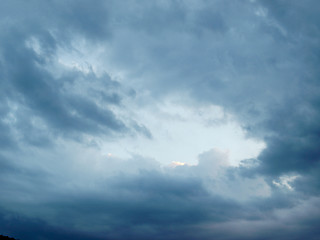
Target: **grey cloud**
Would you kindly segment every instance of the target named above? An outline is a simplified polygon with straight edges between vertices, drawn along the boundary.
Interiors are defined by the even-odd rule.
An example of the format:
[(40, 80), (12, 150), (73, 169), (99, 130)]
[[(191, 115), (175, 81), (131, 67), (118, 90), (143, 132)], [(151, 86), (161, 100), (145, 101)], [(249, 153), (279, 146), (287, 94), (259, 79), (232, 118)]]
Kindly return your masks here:
[(91, 239), (98, 240), (105, 239), (107, 238), (93, 236), (92, 234), (61, 228), (49, 225), (43, 220), (30, 218), (15, 214), (7, 211), (1, 210), (0, 213), (0, 221), (1, 225), (0, 229), (4, 235), (8, 235), (14, 237), (17, 239), (32, 239), (36, 240), (45, 239), (49, 239), (56, 240), (65, 238), (70, 239), (74, 239), (87, 240)]
[[(146, 20), (141, 23), (139, 35), (135, 33), (128, 21), (122, 21), (113, 35), (113, 53), (124, 58), (114, 58), (119, 67), (143, 79), (138, 87), (146, 87), (151, 90), (155, 97), (161, 97), (183, 91), (189, 93), (192, 98), (200, 104), (219, 104), (234, 115), (248, 132), (248, 136), (264, 139), (267, 147), (258, 158), (261, 164), (257, 172), (273, 176), (292, 173), (309, 174), (311, 169), (318, 166), (319, 153), (317, 149), (318, 135), (319, 69), (318, 47), (319, 21), (317, 11), (319, 4), (312, 1), (305, 3), (297, 1), (260, 1), (240, 3), (235, 1), (230, 3), (219, 1), (211, 3), (201, 1), (189, 6), (182, 4), (168, 4), (171, 11), (184, 11), (184, 15), (176, 14), (176, 18), (169, 18), (171, 24), (158, 26), (157, 16), (149, 12), (141, 16)], [(153, 21), (159, 30), (151, 34), (146, 28)], [(123, 60), (128, 52), (130, 55), (130, 61)], [(123, 36), (131, 36), (130, 44)], [(203, 28), (216, 29), (212, 31), (198, 30)], [(126, 10), (128, 20), (132, 13)], [(144, 46), (139, 45), (143, 40)], [(181, 24), (181, 15), (184, 20)]]
[[(204, 222), (217, 222), (226, 221), (230, 215), (235, 215), (239, 210), (237, 205), (231, 201), (222, 198), (218, 196), (214, 197), (209, 195), (203, 187), (199, 179), (179, 178), (155, 171), (142, 171), (136, 175), (120, 175), (106, 179), (102, 186), (103, 192), (79, 192), (52, 196), (49, 203), (33, 199), (38, 202), (37, 206), (30, 202), (20, 202), (20, 206), (28, 212), (33, 208), (41, 209), (41, 214), (39, 219), (43, 218), (42, 214), (49, 215), (54, 212), (54, 219), (47, 223), (43, 220), (39, 221), (32, 220), (27, 224), (33, 233), (33, 237), (26, 233), (22, 223), (9, 217), (10, 222), (16, 221), (16, 230), (6, 226), (6, 231), (12, 231), (13, 235), (27, 239), (46, 237), (50, 239), (58, 239), (56, 235), (64, 237), (68, 236), (70, 232), (81, 233), (76, 226), (81, 226), (90, 235), (99, 237), (103, 235), (102, 239), (149, 239), (150, 237), (158, 239), (179, 239), (185, 230), (189, 233), (184, 235), (189, 239), (188, 234), (192, 234), (187, 229)], [(44, 191), (48, 196), (48, 189)], [(26, 218), (22, 215), (22, 221)], [(91, 222), (90, 227), (87, 222)]]
[[(44, 237), (51, 239), (68, 238), (72, 239), (82, 235), (83, 239), (145, 239), (179, 239), (183, 238), (190, 239), (198, 238), (207, 239), (214, 237), (218, 239), (264, 239), (268, 238), (285, 239), (299, 239), (303, 234), (311, 239), (318, 233), (317, 227), (318, 217), (316, 213), (319, 210), (317, 206), (318, 199), (311, 200), (312, 204), (295, 200), (288, 206), (288, 195), (276, 194), (270, 198), (262, 199), (254, 199), (250, 202), (242, 203), (209, 193), (203, 184), (200, 175), (191, 177), (187, 174), (178, 176), (155, 169), (143, 171), (135, 174), (122, 174), (113, 176), (98, 182), (103, 187), (96, 191), (72, 191), (51, 196), (49, 202), (38, 199), (36, 205), (32, 202), (20, 202), (20, 209), (26, 208), (33, 215), (39, 216), (28, 217), (22, 214), (23, 210), (18, 216), (15, 211), (1, 210), (1, 220), (6, 223), (1, 226), (5, 229), (5, 233), (25, 239), (40, 239)], [(304, 211), (314, 211), (313, 215), (306, 215)], [(44, 190), (48, 196), (52, 190)], [(307, 227), (309, 231), (305, 232), (303, 226)], [(295, 193), (289, 199), (294, 199)], [(15, 228), (10, 226), (15, 222)], [(292, 228), (296, 228), (293, 235)]]
[[(50, 239), (71, 238), (82, 235), (83, 239), (151, 239), (181, 239), (181, 235), (187, 239), (193, 239), (200, 236), (204, 239), (211, 239), (215, 237), (219, 239), (247, 239), (245, 232), (231, 226), (241, 226), (248, 231), (253, 231), (251, 239), (260, 239), (258, 234), (268, 232), (268, 238), (287, 239), (292, 236), (287, 228), (283, 225), (279, 226), (271, 223), (274, 218), (282, 225), (281, 217), (277, 216), (283, 211), (290, 213), (290, 209), (297, 209), (302, 212), (307, 207), (316, 209), (316, 198), (312, 207), (307, 204), (303, 205), (297, 193), (286, 194), (274, 191), (270, 197), (253, 197), (245, 201), (240, 201), (236, 198), (225, 197), (223, 193), (217, 194), (210, 191), (208, 187), (208, 181), (211, 175), (212, 184), (220, 178), (224, 181), (233, 181), (223, 176), (212, 176), (208, 168), (217, 168), (221, 161), (212, 152), (201, 155), (203, 162), (195, 166), (179, 166), (173, 169), (167, 168), (163, 169), (156, 165), (146, 166), (149, 162), (137, 157), (129, 162), (124, 161), (122, 167), (118, 166), (116, 172), (103, 176), (96, 176), (91, 180), (95, 187), (75, 187), (63, 189), (64, 185), (70, 185), (67, 175), (74, 175), (71, 171), (60, 174), (60, 183), (51, 180), (56, 178), (50, 172), (39, 169), (35, 171), (30, 167), (15, 166), (7, 160), (6, 174), (2, 174), (2, 184), (7, 187), (1, 189), (7, 195), (1, 194), (2, 209), (1, 214), (2, 222), (6, 218), (5, 224), (1, 225), (4, 233), (24, 239), (40, 239), (44, 237)], [(308, 237), (316, 233), (317, 214), (308, 217), (297, 215), (296, 219), (290, 222), (290, 228), (305, 221), (310, 231)], [(133, 162), (138, 171), (132, 171), (132, 166), (126, 171), (126, 165)], [(284, 232), (283, 236), (269, 233), (275, 230)], [(239, 187), (241, 179), (237, 178), (238, 184), (232, 184), (235, 189)], [(299, 237), (304, 233), (302, 228), (296, 231)], [(250, 225), (256, 225), (258, 231), (250, 230)], [(16, 227), (10, 227), (14, 222)]]
[[(319, 199), (310, 197), (319, 195), (319, 80), (319, 4), (315, 1), (213, 1), (182, 2), (176, 1), (153, 3), (147, 2), (79, 1), (31, 2), (1, 1), (0, 66), (0, 141), (1, 191), (0, 230), (5, 234), (24, 239), (210, 239), (316, 239), (319, 234)], [(198, 166), (180, 166), (170, 170), (157, 168), (151, 160), (128, 161), (126, 167), (114, 162), (116, 170), (122, 173), (96, 179), (88, 173), (72, 171), (67, 164), (81, 164), (72, 159), (43, 157), (43, 164), (53, 161), (57, 164), (65, 163), (58, 174), (52, 164), (40, 170), (32, 154), (35, 146), (41, 149), (52, 147), (48, 153), (54, 155), (53, 146), (59, 140), (78, 140), (87, 136), (106, 138), (136, 132), (152, 139), (152, 134), (143, 123), (136, 122), (132, 119), (121, 119), (115, 109), (123, 109), (124, 99), (133, 99), (141, 89), (147, 89), (154, 100), (161, 101), (168, 95), (188, 94), (195, 105), (217, 104), (233, 115), (247, 131), (249, 137), (263, 139), (267, 145), (251, 167), (244, 164), (238, 168), (228, 168), (207, 153), (201, 156)], [(99, 61), (110, 62), (127, 77), (132, 77), (135, 83), (116, 82), (107, 73), (100, 77), (91, 70), (87, 73), (64, 66), (57, 59), (58, 51), (78, 51), (73, 44), (79, 40), (105, 49)], [(291, 185), (294, 191), (280, 189), (272, 182), (287, 174), (300, 175)], [(267, 184), (257, 185), (259, 176), (267, 182), (270, 189), (270, 196), (257, 196), (258, 188)], [(30, 39), (36, 39), (38, 50), (27, 44)], [(113, 172), (110, 159), (108, 171)], [(27, 168), (25, 159), (30, 160)], [(91, 183), (94, 187), (86, 189)]]
[[(52, 136), (62, 135), (77, 138), (83, 134), (105, 135), (110, 136), (117, 132), (122, 133), (133, 131), (147, 133), (148, 129), (128, 127), (109, 109), (110, 104), (120, 107), (123, 97), (133, 97), (134, 90), (126, 89), (117, 82), (112, 80), (107, 74), (99, 78), (92, 72), (86, 74), (74, 69), (66, 69), (61, 66), (57, 65), (57, 52), (58, 47), (65, 48), (64, 39), (52, 34), (51, 23), (49, 19), (45, 19), (41, 25), (35, 23), (30, 19), (24, 19), (26, 26), (17, 25), (8, 20), (7, 26), (2, 26), (3, 30), (1, 34), (1, 84), (3, 92), (3, 106), (7, 112), (2, 114), (4, 129), (2, 136), (4, 144), (10, 145), (19, 138), (32, 145), (44, 146), (52, 144)], [(56, 65), (62, 74), (55, 75), (47, 68), (51, 65)], [(88, 10), (82, 5), (76, 5), (84, 11), (77, 12), (78, 17), (82, 19)], [(28, 44), (29, 39), (35, 39), (38, 49), (34, 50)], [(82, 85), (87, 92), (77, 92), (77, 88)], [(18, 136), (13, 140), (13, 129), (18, 130)], [(17, 20), (12, 16), (6, 15), (2, 18)], [(95, 30), (77, 23), (85, 29)], [(6, 7), (10, 9), (11, 5), (5, 2)], [(95, 19), (95, 14), (88, 14)], [(68, 9), (68, 6), (59, 6)], [(92, 22), (87, 24), (94, 24), (96, 20)], [(103, 105), (98, 105), (99, 100)], [(96, 8), (98, 4), (91, 7)], [(65, 16), (71, 17), (69, 13)], [(100, 6), (96, 10), (101, 10)]]
[[(108, 30), (109, 28), (108, 10), (112, 2), (107, 3), (103, 1), (97, 1), (93, 4), (89, 4), (85, 1), (69, 1), (63, 2), (57, 1), (43, 3), (45, 2), (32, 1), (27, 3), (19, 1), (4, 1), (2, 4), (1, 13), (5, 24), (12, 24), (16, 27), (29, 31), (30, 33), (34, 33), (43, 31), (45, 32), (49, 30), (56, 33), (59, 38), (59, 44), (63, 43), (67, 43), (73, 38), (73, 34), (85, 35), (89, 39), (95, 40), (104, 38), (109, 36)], [(49, 41), (53, 44), (57, 44), (53, 41)]]

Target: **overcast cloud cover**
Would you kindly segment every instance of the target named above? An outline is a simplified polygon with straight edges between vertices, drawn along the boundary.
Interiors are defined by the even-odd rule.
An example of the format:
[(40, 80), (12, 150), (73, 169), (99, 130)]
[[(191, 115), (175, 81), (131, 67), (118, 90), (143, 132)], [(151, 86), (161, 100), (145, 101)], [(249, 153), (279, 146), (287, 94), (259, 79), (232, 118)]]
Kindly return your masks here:
[(0, 234), (26, 240), (172, 239), (236, 239), (257, 240), (270, 239), (289, 240), (300, 239), (317, 240), (320, 236), (320, 2), (316, 0), (297, 0), (177, 1), (98, 1), (28, 1), (2, 0), (0, 6)]

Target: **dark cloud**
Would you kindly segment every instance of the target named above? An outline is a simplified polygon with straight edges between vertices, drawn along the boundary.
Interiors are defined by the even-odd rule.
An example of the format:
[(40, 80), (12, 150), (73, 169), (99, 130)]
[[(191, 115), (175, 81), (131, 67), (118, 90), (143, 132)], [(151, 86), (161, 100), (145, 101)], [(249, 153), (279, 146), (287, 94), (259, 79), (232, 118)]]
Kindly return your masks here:
[[(170, 28), (165, 25), (158, 26), (157, 16), (148, 11), (140, 17), (146, 19), (138, 25), (143, 33), (135, 34), (129, 22), (124, 20), (119, 26), (120, 35), (114, 34), (114, 53), (120, 55), (130, 53), (130, 63), (115, 58), (119, 66), (135, 74), (141, 66), (140, 78), (149, 79), (142, 82), (143, 87), (149, 87), (155, 96), (163, 96), (181, 91), (187, 92), (200, 104), (219, 104), (234, 115), (248, 132), (248, 136), (264, 139), (267, 147), (258, 158), (261, 163), (256, 172), (276, 177), (285, 174), (311, 174), (311, 169), (318, 167), (319, 157), (318, 145), (319, 119), (319, 72), (318, 68), (319, 62), (318, 52), (319, 44), (319, 18), (317, 12), (319, 4), (312, 1), (305, 3), (297, 1), (249, 1), (245, 3), (215, 1), (214, 3), (200, 2), (190, 6), (182, 4), (168, 4), (170, 9), (167, 13), (176, 11), (176, 18), (170, 19)], [(152, 21), (159, 30), (150, 35), (147, 28)], [(123, 39), (115, 40), (126, 35), (131, 36), (130, 43)], [(147, 43), (142, 47), (138, 44), (143, 40)], [(132, 62), (139, 62), (133, 68)], [(140, 49), (134, 51), (130, 46)], [(181, 15), (185, 21), (181, 23)], [(177, 13), (184, 10), (184, 14)], [(125, 49), (120, 47), (128, 45)]]
[[(59, 48), (68, 48), (74, 51), (70, 45), (73, 38), (74, 30), (82, 34), (88, 39), (100, 39), (105, 37), (104, 28), (102, 22), (108, 22), (105, 18), (106, 13), (103, 6), (97, 2), (88, 9), (87, 5), (70, 1), (64, 4), (60, 3), (40, 4), (38, 10), (33, 11), (33, 7), (36, 2), (29, 4), (14, 2), (4, 2), (4, 7), (8, 12), (13, 11), (10, 15), (4, 13), (2, 17), (6, 21), (2, 26), (1, 40), (1, 64), (2, 114), (1, 129), (3, 125), (1, 140), (3, 146), (18, 145), (20, 141), (39, 147), (52, 144), (53, 136), (65, 136), (80, 139), (83, 134), (89, 134), (111, 136), (117, 133), (123, 133), (133, 131), (142, 131), (145, 136), (148, 131), (145, 127), (128, 126), (110, 110), (110, 105), (120, 107), (123, 97), (133, 97), (134, 90), (127, 90), (119, 83), (111, 79), (106, 72), (103, 76), (98, 76), (91, 70), (88, 74), (76, 69), (67, 69), (58, 62), (57, 53)], [(28, 17), (18, 11), (25, 7), (27, 12), (32, 11)], [(58, 27), (60, 20), (63, 27), (70, 28), (70, 32)], [(86, 90), (79, 92), (79, 87)], [(23, 25), (17, 23), (23, 22)]]
[[(15, 100), (19, 100), (18, 104), (20, 104), (30, 110), (33, 115), (39, 117), (52, 127), (59, 130), (66, 131), (77, 131), (79, 132), (86, 131), (90, 132), (95, 131), (103, 131), (103, 128), (118, 131), (125, 128), (124, 124), (117, 120), (113, 113), (109, 110), (98, 107), (94, 101), (86, 96), (76, 95), (65, 91), (63, 83), (42, 68), (37, 65), (37, 57), (34, 52), (21, 45), (23, 43), (15, 41), (17, 43), (11, 43), (5, 47), (3, 56), (6, 60), (6, 80), (14, 92), (15, 96)], [(94, 74), (84, 76), (79, 73), (76, 73), (71, 76), (75, 82), (80, 78), (87, 78), (89, 82), (91, 78), (95, 78)], [(105, 82), (109, 79), (103, 79)]]
[(220, 239), (266, 239), (270, 238), (283, 239), (298, 239), (304, 236), (315, 240), (318, 233), (318, 209), (319, 198), (305, 201), (294, 200), (295, 193), (291, 196), (292, 202), (288, 201), (288, 195), (280, 193), (266, 199), (258, 198), (249, 202), (242, 203), (211, 194), (206, 190), (200, 177), (179, 176), (171, 175), (170, 171), (162, 173), (157, 170), (152, 171), (141, 171), (137, 174), (123, 174), (108, 178), (100, 183), (104, 186), (104, 191), (83, 192), (79, 191), (50, 197), (50, 202), (41, 201), (36, 204), (29, 202), (21, 203), (20, 208), (39, 214), (40, 218), (32, 217), (27, 217), (16, 212), (1, 210), (1, 228), (4, 233), (28, 240), (45, 238), (52, 239), (66, 238), (73, 239), (114, 239), (159, 239), (194, 239), (200, 236), (204, 239), (210, 239), (214, 237)]
[[(0, 233), (22, 239), (212, 239), (317, 239), (319, 232), (320, 129), (319, 70), (319, 4), (315, 1), (280, 1), (203, 1), (191, 2), (171, 1), (151, 2), (121, 1), (65, 1), (43, 2), (2, 1), (0, 9), (0, 184)], [(256, 159), (244, 160), (240, 167), (228, 167), (225, 163), (226, 159), (213, 151), (201, 154), (197, 165), (163, 169), (153, 160), (136, 156), (122, 163), (119, 159), (98, 159), (90, 154), (90, 167), (82, 162), (89, 145), (99, 148), (96, 142), (138, 135), (154, 140), (153, 135), (146, 124), (135, 119), (130, 103), (137, 97), (142, 107), (155, 102), (161, 102), (171, 95), (190, 98), (193, 106), (214, 104), (220, 106), (237, 120), (247, 132), (248, 137), (265, 140), (266, 147)], [(85, 61), (85, 67), (73, 63), (67, 56), (91, 58), (97, 48), (96, 62)], [(95, 70), (94, 63), (103, 68), (102, 74)], [(113, 70), (120, 71), (119, 78)]]
[(13, 214), (7, 211), (1, 211), (0, 216), (0, 221), (1, 225), (0, 230), (4, 234), (15, 237), (15, 239), (32, 239), (36, 240), (45, 239), (50, 239), (54, 240), (67, 238), (68, 239), (76, 239), (87, 240), (92, 239), (96, 240), (101, 239), (106, 239), (108, 238), (98, 237), (84, 232), (71, 230), (64, 228), (57, 227), (48, 225), (45, 221), (38, 219), (34, 219), (22, 216), (17, 214)]

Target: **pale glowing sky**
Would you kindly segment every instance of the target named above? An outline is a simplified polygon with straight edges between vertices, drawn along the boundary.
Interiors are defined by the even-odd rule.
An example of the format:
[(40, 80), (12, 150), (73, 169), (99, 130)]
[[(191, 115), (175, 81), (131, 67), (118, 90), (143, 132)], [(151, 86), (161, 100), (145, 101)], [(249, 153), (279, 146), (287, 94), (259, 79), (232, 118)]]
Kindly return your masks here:
[(163, 164), (168, 164), (174, 161), (184, 162), (190, 164), (196, 164), (198, 155), (203, 152), (214, 149), (227, 153), (228, 157), (228, 161), (230, 165), (238, 165), (240, 161), (244, 159), (257, 157), (265, 145), (262, 140), (252, 139), (246, 137), (245, 131), (232, 117), (225, 114), (221, 108), (217, 106), (207, 106), (199, 108), (198, 106), (186, 106), (181, 103), (171, 100), (157, 105), (148, 106), (144, 109), (140, 109), (135, 106), (130, 105), (130, 114), (132, 113), (135, 120), (143, 124), (149, 129), (152, 134), (152, 139), (141, 137), (130, 137), (114, 142), (107, 142), (103, 143), (101, 149), (103, 153), (109, 152), (116, 156), (124, 158), (133, 155), (141, 155), (153, 158)]
[[(132, 102), (132, 100), (125, 102), (125, 110), (114, 109), (123, 119), (132, 118), (146, 126), (152, 134), (152, 139), (136, 136), (131, 136), (114, 141), (110, 141), (101, 143), (101, 148), (102, 154), (112, 154), (112, 156), (122, 158), (127, 158), (133, 155), (141, 155), (153, 158), (163, 164), (168, 164), (178, 160), (190, 164), (196, 164), (198, 155), (213, 148), (228, 154), (228, 163), (236, 167), (242, 159), (256, 158), (265, 145), (262, 139), (251, 139), (246, 136), (246, 132), (232, 115), (226, 112), (221, 106), (209, 104), (203, 105), (192, 105), (192, 99), (186, 95), (170, 96), (162, 102), (157, 102), (149, 96), (149, 93), (142, 86), (140, 90), (140, 96)], [(82, 52), (77, 52), (73, 55), (65, 51), (60, 51), (59, 62), (71, 69), (75, 68), (85, 74), (92, 71), (98, 76), (104, 72), (104, 66), (97, 62), (97, 59), (102, 59), (108, 50), (100, 46), (98, 50), (89, 52), (85, 46), (76, 42), (75, 43)], [(114, 78), (122, 82), (125, 77), (123, 73), (114, 71), (116, 76)], [(133, 87), (135, 83), (127, 83), (127, 85)], [(92, 57), (87, 58), (83, 57), (88, 55)], [(140, 107), (143, 102), (143, 108)]]

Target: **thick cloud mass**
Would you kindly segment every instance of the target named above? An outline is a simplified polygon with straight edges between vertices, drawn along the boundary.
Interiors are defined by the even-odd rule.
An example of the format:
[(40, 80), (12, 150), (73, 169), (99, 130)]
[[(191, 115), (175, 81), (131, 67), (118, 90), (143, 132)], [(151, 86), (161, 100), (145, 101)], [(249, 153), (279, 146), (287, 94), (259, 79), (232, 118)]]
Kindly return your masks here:
[[(302, 1), (218, 1), (48, 1), (1, 1), (0, 8), (0, 235), (8, 235), (22, 240), (95, 239), (260, 239), (319, 239), (320, 205), (320, 57), (320, 3), (315, 0)], [(171, 141), (170, 149), (158, 148), (161, 130), (163, 139), (171, 139), (169, 130), (180, 127), (170, 123), (187, 122), (191, 112), (206, 119), (213, 107), (221, 109), (204, 121), (203, 128), (221, 127), (229, 130), (219, 136), (222, 140), (231, 138), (229, 123), (236, 123), (250, 140), (264, 143), (265, 147), (256, 157), (244, 159), (237, 164), (230, 164), (228, 152), (220, 149), (213, 143), (211, 148), (199, 153), (195, 164), (185, 164), (184, 159), (176, 159), (169, 166), (163, 156), (173, 156), (184, 139), (192, 139), (196, 150), (199, 144), (211, 140), (204, 133), (199, 140), (190, 128), (181, 130), (180, 141)], [(154, 146), (147, 157), (139, 151), (146, 141)], [(155, 123), (149, 121), (159, 116), (163, 117)], [(114, 149), (131, 157), (121, 157)], [(187, 145), (184, 152), (190, 153)]]

